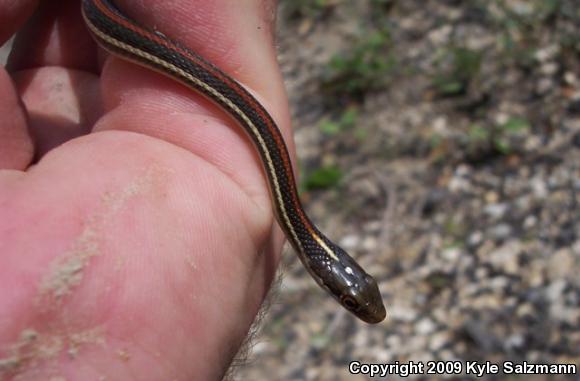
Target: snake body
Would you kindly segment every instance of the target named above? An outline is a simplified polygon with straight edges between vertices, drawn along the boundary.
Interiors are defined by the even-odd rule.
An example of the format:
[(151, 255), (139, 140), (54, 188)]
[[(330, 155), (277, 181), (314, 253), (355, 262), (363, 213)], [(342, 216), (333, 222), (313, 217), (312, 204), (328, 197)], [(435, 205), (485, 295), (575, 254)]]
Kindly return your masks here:
[(278, 222), (307, 270), (319, 285), (326, 290), (343, 306), (361, 319), (369, 323), (378, 323), (385, 318), (386, 313), (376, 281), (363, 270), (361, 266), (342, 249), (319, 231), (306, 214), (299, 198), (289, 153), (280, 130), (268, 112), (242, 85), (206, 59), (179, 43), (158, 32), (141, 25), (124, 14), (113, 2), (106, 0), (82, 0), (82, 11), (88, 29), (99, 45), (112, 54), (162, 73), (210, 99), (226, 111), (247, 133), (257, 149), (267, 176), (273, 206)]

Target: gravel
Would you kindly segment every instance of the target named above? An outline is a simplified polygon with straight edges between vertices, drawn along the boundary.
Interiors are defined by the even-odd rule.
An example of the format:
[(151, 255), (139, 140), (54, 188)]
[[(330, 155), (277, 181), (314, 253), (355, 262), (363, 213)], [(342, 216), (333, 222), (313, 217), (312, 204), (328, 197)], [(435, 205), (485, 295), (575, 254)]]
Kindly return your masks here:
[[(237, 370), (238, 379), (289, 379), (346, 380), (353, 377), (348, 371), (348, 362), (385, 363), (437, 360), (484, 361), (500, 364), (505, 360), (538, 364), (567, 363), (580, 364), (580, 197), (580, 28), (580, 15), (573, 0), (557, 0), (557, 10), (547, 16), (535, 9), (539, 1), (472, 2), (383, 1), (391, 4), (386, 20), (393, 41), (385, 53), (394, 53), (400, 66), (388, 87), (367, 93), (361, 100), (321, 93), (320, 82), (329, 69), (327, 63), (334, 54), (348, 55), (355, 33), (376, 27), (370, 1), (357, 2), (357, 7), (336, 0), (321, 14), (289, 20), (282, 7), (279, 19), (279, 55), (291, 102), (299, 152), (305, 173), (320, 165), (320, 157), (333, 158), (349, 180), (334, 188), (305, 194), (312, 217), (330, 237), (342, 237), (342, 242), (379, 281), (388, 312), (386, 322), (370, 327), (341, 312), (335, 303), (316, 287), (291, 253), (286, 256), (283, 283), (304, 284), (303, 288), (283, 288), (267, 317), (251, 364)], [(447, 50), (458, 45), (481, 53), (481, 65), (461, 96), (439, 96), (432, 86), (433, 77), (448, 66), (439, 66)], [(326, 137), (317, 127), (321, 120), (336, 120), (346, 106), (358, 108), (357, 128), (365, 131), (366, 139), (357, 139), (352, 130)], [(474, 125), (488, 129), (493, 134), (481, 141), (473, 141)], [(577, 379), (577, 375), (535, 375), (532, 380)], [(448, 379), (451, 375), (412, 375), (405, 379)], [(483, 379), (498, 380), (508, 377), (500, 373)], [(519, 29), (512, 22), (532, 21)], [(357, 181), (376, 185), (358, 188)]]

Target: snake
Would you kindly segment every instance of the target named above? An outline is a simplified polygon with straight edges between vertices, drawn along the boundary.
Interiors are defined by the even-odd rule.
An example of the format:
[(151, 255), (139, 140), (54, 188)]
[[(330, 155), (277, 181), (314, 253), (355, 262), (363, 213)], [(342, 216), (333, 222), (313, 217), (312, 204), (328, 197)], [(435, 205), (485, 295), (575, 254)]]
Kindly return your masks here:
[(88, 30), (98, 45), (114, 56), (145, 67), (169, 77), (210, 100), (226, 112), (247, 134), (254, 145), (262, 162), (270, 193), (275, 217), (282, 230), (308, 272), (320, 287), (327, 291), (346, 309), (365, 322), (375, 324), (384, 320), (386, 313), (377, 282), (344, 250), (321, 233), (307, 215), (301, 203), (288, 148), (278, 126), (263, 105), (240, 83), (208, 60), (179, 42), (171, 39), (156, 29), (145, 26), (128, 16), (114, 2), (107, 0), (82, 0), (82, 14)]

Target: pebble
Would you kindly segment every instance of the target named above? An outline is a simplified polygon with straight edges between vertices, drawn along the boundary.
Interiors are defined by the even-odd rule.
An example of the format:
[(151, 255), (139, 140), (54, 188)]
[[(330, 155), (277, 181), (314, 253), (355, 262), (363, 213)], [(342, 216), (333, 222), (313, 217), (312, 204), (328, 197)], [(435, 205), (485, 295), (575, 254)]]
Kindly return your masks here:
[(548, 195), (548, 190), (546, 182), (540, 178), (536, 177), (530, 180), (529, 184), (535, 197), (539, 199), (545, 199)]
[(536, 87), (536, 92), (538, 95), (542, 95), (546, 94), (552, 90), (555, 86), (554, 87), (554, 82), (552, 78), (542, 78), (537, 82)]
[(465, 165), (461, 165), (457, 167), (457, 168), (449, 182), (448, 187), (449, 190), (456, 193), (461, 192), (465, 192), (469, 190), (471, 186), (469, 179), (467, 178), (470, 172), (469, 167)]
[(433, 352), (439, 351), (442, 348), (450, 342), (451, 340), (449, 333), (446, 331), (441, 331), (431, 335), (429, 342), (429, 350)]
[(509, 284), (509, 279), (506, 277), (502, 276), (498, 276), (491, 279), (488, 284), (489, 284), (490, 288), (497, 290), (502, 290), (506, 288)]
[(559, 51), (560, 50), (559, 45), (555, 44), (553, 44), (537, 50), (536, 51), (534, 55), (535, 59), (543, 63), (547, 61), (555, 58)]
[(427, 335), (435, 331), (436, 327), (435, 323), (430, 319), (428, 318), (423, 318), (416, 323), (415, 328), (417, 333), (423, 335)]
[(471, 233), (468, 238), (468, 241), (467, 241), (470, 246), (476, 246), (480, 244), (482, 242), (483, 238), (483, 233), (480, 231), (476, 231), (472, 233)]
[(563, 77), (566, 84), (573, 86), (578, 86), (579, 84), (578, 78), (574, 72), (568, 71), (566, 72), (565, 72)]
[(564, 290), (566, 287), (566, 281), (562, 279), (557, 279), (559, 280), (554, 281), (550, 284), (548, 286), (545, 290), (545, 294), (548, 299), (552, 302), (556, 302), (560, 301), (562, 295)]
[(557, 73), (559, 67), (558, 63), (554, 62), (547, 62), (540, 67), (540, 73), (547, 76), (551, 76)]
[(573, 276), (577, 275), (574, 270), (576, 267), (575, 260), (571, 250), (567, 248), (562, 248), (551, 255), (548, 263), (547, 270), (549, 279), (556, 279), (563, 278), (569, 275)]
[(449, 262), (455, 263), (458, 260), (462, 253), (462, 249), (455, 247), (454, 247), (443, 250), (441, 254), (443, 259), (444, 259)]
[(441, 45), (447, 42), (453, 29), (451, 25), (444, 25), (434, 30), (433, 30), (428, 34), (427, 38), (435, 45)]
[(519, 269), (518, 260), (518, 254), (520, 253), (522, 246), (519, 241), (510, 241), (490, 253), (489, 254), (489, 261), (493, 266), (502, 270), (508, 274), (514, 274), (518, 273)]
[(506, 203), (496, 203), (494, 204), (489, 204), (484, 207), (484, 213), (485, 213), (494, 219), (499, 219), (504, 216), (510, 206)]
[(345, 235), (340, 241), (340, 246), (344, 248), (345, 250), (350, 249), (357, 248), (360, 244), (360, 238), (359, 236), (354, 234), (349, 234), (351, 235)]
[(408, 306), (397, 305), (392, 308), (390, 312), (389, 316), (393, 321), (397, 321), (406, 322), (414, 321), (418, 313), (412, 308)]
[(509, 351), (514, 350), (520, 349), (525, 344), (525, 340), (523, 336), (520, 334), (513, 334), (515, 335), (511, 335), (505, 340), (504, 344), (504, 348)]
[(509, 238), (512, 234), (512, 228), (509, 224), (505, 223), (501, 223), (493, 227), (492, 228), (490, 232), (493, 237), (497, 240), (503, 240)]
[(578, 325), (580, 321), (580, 311), (578, 308), (566, 306), (560, 302), (555, 302), (550, 305), (550, 309), (549, 313), (552, 319), (574, 326)]

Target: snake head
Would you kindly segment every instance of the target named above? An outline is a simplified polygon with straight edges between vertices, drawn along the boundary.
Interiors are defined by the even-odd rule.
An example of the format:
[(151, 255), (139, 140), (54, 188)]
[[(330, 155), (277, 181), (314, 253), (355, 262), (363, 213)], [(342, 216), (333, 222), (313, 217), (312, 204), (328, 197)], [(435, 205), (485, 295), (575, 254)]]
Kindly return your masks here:
[(325, 262), (324, 268), (318, 268), (316, 272), (320, 276), (315, 276), (320, 284), (324, 288), (346, 309), (362, 320), (371, 324), (375, 324), (383, 321), (386, 316), (386, 312), (378, 286), (375, 280), (368, 274), (342, 249), (335, 244), (329, 243), (332, 249), (336, 258), (328, 258)]

